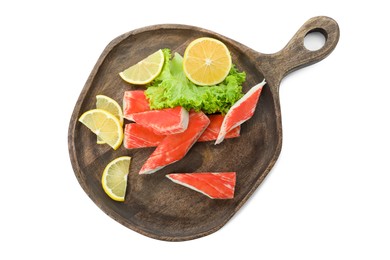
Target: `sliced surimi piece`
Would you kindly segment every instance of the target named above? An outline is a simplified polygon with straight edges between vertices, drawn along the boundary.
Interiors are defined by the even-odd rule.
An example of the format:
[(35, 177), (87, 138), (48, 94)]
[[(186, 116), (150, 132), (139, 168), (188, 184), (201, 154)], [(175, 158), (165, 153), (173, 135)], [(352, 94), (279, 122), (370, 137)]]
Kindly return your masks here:
[(128, 123), (130, 124), (126, 124), (124, 132), (124, 139), (123, 143), (125, 148), (130, 149), (148, 147), (154, 147), (158, 145), (165, 137), (164, 135), (158, 135), (154, 133), (151, 129), (147, 128), (135, 123)]
[[(209, 125), (200, 137), (199, 136), (198, 142), (211, 141), (215, 141), (217, 138), (220, 131), (224, 116), (220, 114), (216, 114), (214, 115), (209, 115), (210, 123)], [(239, 137), (240, 135), (240, 126), (237, 126), (229, 131), (226, 135), (225, 138), (232, 138)]]
[(206, 115), (202, 112), (189, 112), (189, 121), (187, 129), (181, 133), (169, 135), (164, 138), (147, 160), (142, 167), (139, 173), (142, 174), (150, 174), (155, 172), (162, 168), (179, 160), (183, 158), (207, 127), (210, 121)]
[(150, 110), (149, 102), (146, 97), (143, 90), (136, 90), (132, 91), (126, 91), (124, 92), (123, 103), (123, 112), (124, 118), (133, 121), (133, 114), (136, 113), (148, 111)]
[(234, 197), (234, 193), (236, 180), (236, 172), (204, 172), (200, 173), (172, 173), (165, 176), (176, 183), (184, 186), (201, 193), (213, 199), (231, 199)]
[(169, 135), (183, 132), (187, 129), (189, 117), (189, 112), (182, 107), (176, 107), (174, 108), (169, 108), (158, 110), (152, 110), (133, 114), (133, 119), (136, 123), (148, 128), (152, 129), (154, 133), (161, 135)]
[(262, 90), (266, 83), (264, 79), (262, 82), (258, 84), (253, 87), (240, 99), (231, 107), (225, 116), (219, 133), (215, 144), (221, 143), (224, 139), (227, 133), (232, 129), (240, 125), (252, 117), (254, 113), (257, 104)]

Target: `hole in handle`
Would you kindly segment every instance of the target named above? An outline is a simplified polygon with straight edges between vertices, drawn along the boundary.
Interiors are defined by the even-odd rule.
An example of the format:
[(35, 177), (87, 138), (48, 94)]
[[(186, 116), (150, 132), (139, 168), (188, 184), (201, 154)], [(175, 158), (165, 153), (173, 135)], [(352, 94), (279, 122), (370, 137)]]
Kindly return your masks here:
[(320, 49), (325, 45), (327, 38), (326, 32), (320, 29), (316, 29), (309, 31), (306, 35), (304, 39), (304, 47), (310, 51), (316, 51)]

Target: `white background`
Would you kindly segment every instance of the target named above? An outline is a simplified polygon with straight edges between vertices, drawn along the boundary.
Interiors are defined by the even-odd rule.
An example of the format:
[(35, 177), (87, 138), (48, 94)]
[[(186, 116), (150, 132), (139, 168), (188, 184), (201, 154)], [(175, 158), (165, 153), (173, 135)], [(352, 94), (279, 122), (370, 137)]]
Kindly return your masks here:
[[(390, 126), (389, 121), (390, 103), (389, 64), (390, 56), (389, 15), (383, 1), (300, 1), (209, 1), (46, 1), (2, 1), (0, 5), (0, 23), (1, 151), (1, 185), (0, 244), (2, 259), (197, 259), (390, 259)], [(334, 52), (321, 62), (290, 74), (282, 83), (280, 91), (283, 126), (283, 147), (278, 161), (266, 179), (244, 207), (221, 230), (204, 238), (178, 243), (159, 241), (143, 236), (120, 225), (105, 214), (90, 200), (76, 180), (68, 157), (67, 136), (69, 120), (79, 94), (101, 52), (112, 39), (124, 33), (137, 28), (160, 23), (178, 23), (198, 26), (217, 32), (264, 53), (272, 53), (280, 50), (306, 20), (317, 15), (330, 16), (338, 22), (341, 30), (341, 38)]]

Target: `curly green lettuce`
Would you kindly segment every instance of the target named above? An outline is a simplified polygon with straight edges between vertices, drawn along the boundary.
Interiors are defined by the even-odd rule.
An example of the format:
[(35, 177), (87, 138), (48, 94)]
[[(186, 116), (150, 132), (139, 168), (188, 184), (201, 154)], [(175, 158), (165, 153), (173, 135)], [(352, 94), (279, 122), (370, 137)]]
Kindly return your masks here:
[(176, 52), (172, 60), (170, 49), (164, 49), (165, 62), (161, 73), (153, 82), (148, 85), (145, 93), (149, 101), (151, 109), (155, 109), (172, 108), (177, 106), (181, 106), (188, 110), (202, 111), (207, 114), (220, 112), (225, 114), (233, 104), (243, 96), (242, 89), (242, 85), (246, 78), (245, 72), (239, 72), (234, 65), (232, 67), (228, 75), (223, 82), (212, 86), (198, 86), (188, 80), (183, 70), (183, 57)]

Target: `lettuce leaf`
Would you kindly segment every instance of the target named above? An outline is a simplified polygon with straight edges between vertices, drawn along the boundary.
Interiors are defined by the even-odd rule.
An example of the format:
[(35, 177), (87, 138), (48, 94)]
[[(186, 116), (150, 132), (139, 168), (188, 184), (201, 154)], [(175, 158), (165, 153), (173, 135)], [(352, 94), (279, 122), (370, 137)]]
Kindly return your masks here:
[(223, 82), (212, 86), (200, 86), (196, 85), (187, 79), (183, 70), (183, 57), (176, 53), (171, 61), (171, 53), (169, 49), (164, 49), (165, 63), (161, 73), (153, 82), (148, 85), (145, 93), (152, 109), (172, 108), (177, 106), (181, 106), (188, 110), (202, 111), (208, 114), (219, 112), (225, 114), (234, 103), (243, 96), (242, 91), (242, 84), (246, 78), (245, 72), (239, 72), (234, 65), (232, 67), (228, 75)]

